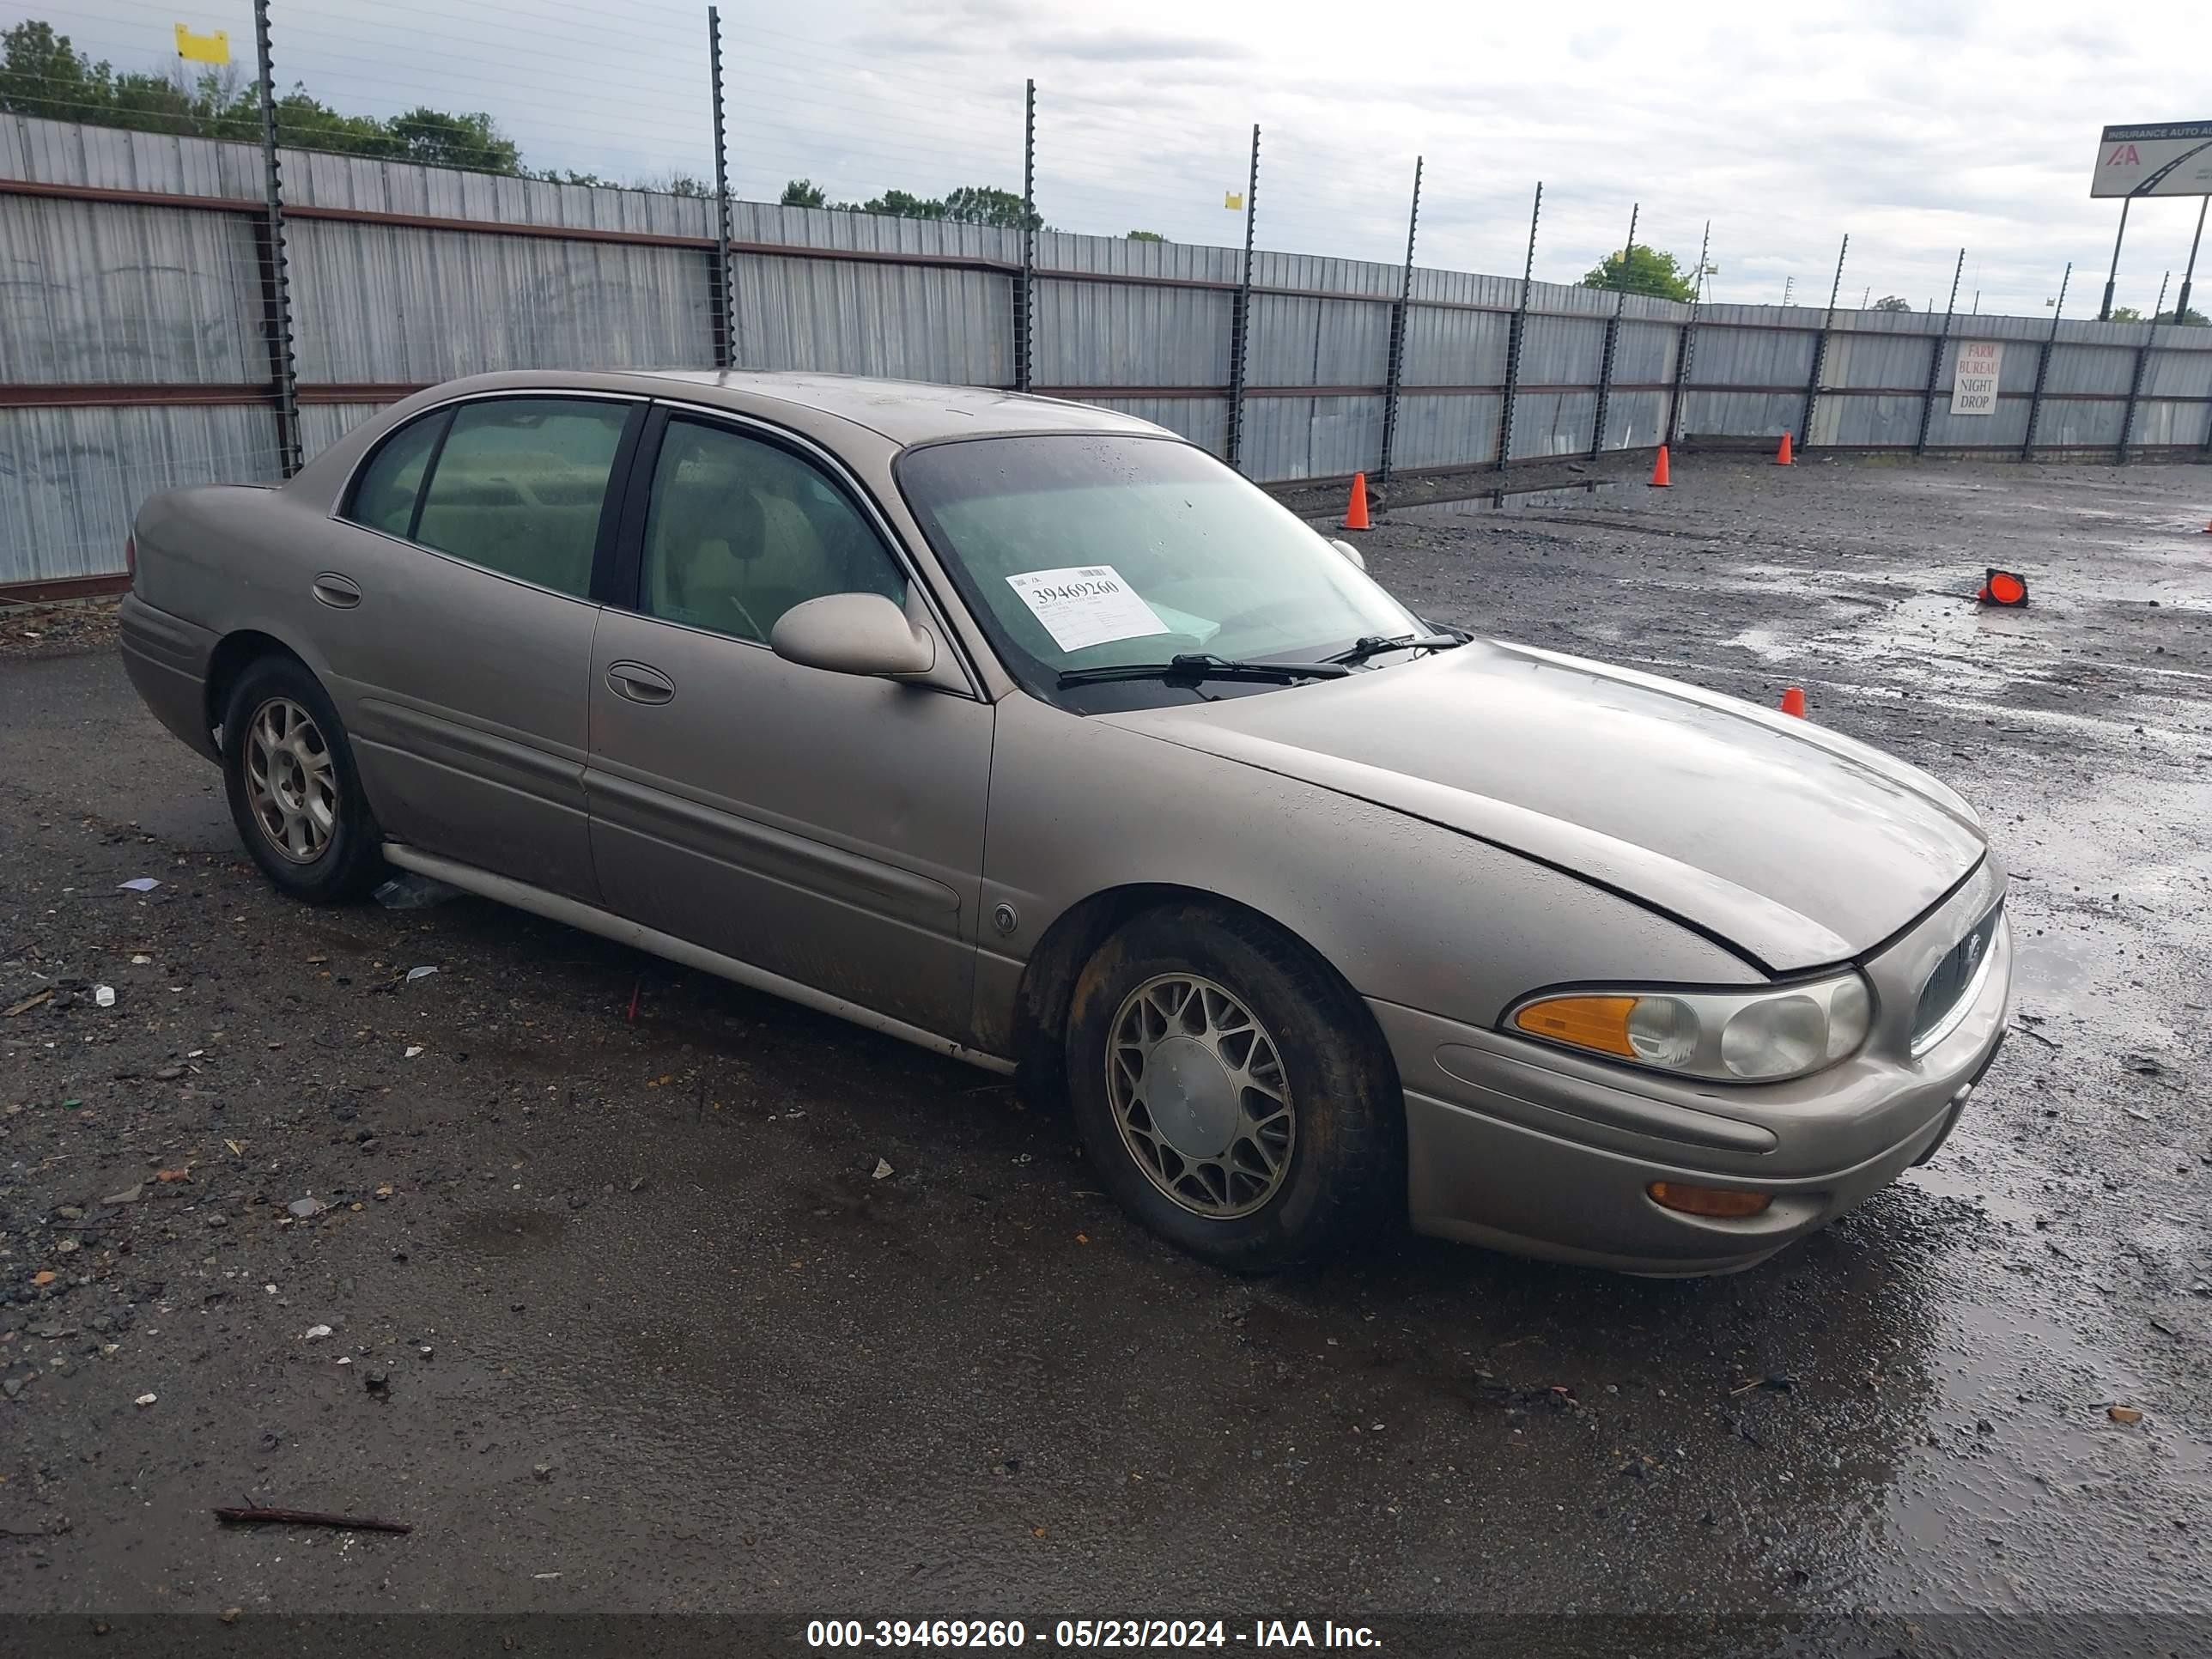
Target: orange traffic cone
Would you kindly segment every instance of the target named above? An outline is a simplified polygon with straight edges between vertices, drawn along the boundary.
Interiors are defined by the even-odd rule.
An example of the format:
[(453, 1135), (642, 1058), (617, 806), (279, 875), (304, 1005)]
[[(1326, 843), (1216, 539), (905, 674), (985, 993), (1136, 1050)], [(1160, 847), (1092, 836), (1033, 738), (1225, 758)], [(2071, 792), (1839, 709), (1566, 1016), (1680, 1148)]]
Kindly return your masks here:
[(1669, 461), (1668, 447), (1662, 444), (1659, 447), (1652, 475), (1649, 482), (1650, 487), (1661, 488), (1670, 487)]
[(1792, 686), (1785, 690), (1780, 705), (1780, 710), (1785, 714), (1802, 719), (1807, 718), (1807, 707), (1805, 696), (1802, 688)]
[(1372, 529), (1369, 511), (1369, 494), (1365, 475), (1363, 471), (1355, 474), (1351, 490), (1346, 517), (1339, 527), (1349, 532), (1366, 532)]
[(1778, 465), (1790, 465), (1794, 464), (1791, 434), (1786, 430), (1782, 434), (1776, 460)]

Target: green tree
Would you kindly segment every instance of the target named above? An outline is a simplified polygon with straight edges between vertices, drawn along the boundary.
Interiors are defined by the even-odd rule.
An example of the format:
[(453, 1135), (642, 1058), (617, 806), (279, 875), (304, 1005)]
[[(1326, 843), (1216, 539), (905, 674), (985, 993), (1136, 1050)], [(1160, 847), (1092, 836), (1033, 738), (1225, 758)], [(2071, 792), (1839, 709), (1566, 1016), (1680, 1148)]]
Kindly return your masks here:
[(780, 200), (781, 205), (811, 208), (825, 208), (828, 204), (824, 190), (806, 177), (789, 180), (783, 189)]
[(2154, 321), (2163, 324), (2177, 324), (2183, 326), (2205, 326), (2208, 322), (2207, 315), (2191, 307), (2181, 311), (2179, 316), (2171, 309), (2159, 313)]
[(1630, 293), (1689, 302), (1696, 298), (1692, 274), (1686, 273), (1674, 255), (1643, 245), (1632, 245), (1626, 251), (1613, 251), (1582, 278), (1583, 286), (1607, 289), (1620, 289)]
[[(161, 72), (118, 72), (108, 62), (91, 60), (44, 21), (30, 20), (0, 32), (0, 111), (136, 130), (251, 142), (261, 134), (258, 96), (234, 68), (211, 70), (189, 80), (178, 64)], [(513, 174), (522, 172), (516, 146), (500, 133), (490, 115), (480, 112), (454, 114), (420, 106), (389, 121), (342, 112), (316, 100), (297, 83), (274, 103), (279, 142), (289, 146)]]
[(891, 189), (859, 206), (858, 210), (874, 214), (926, 220), (942, 220), (946, 217), (945, 203), (940, 199), (919, 198), (901, 190)]
[(2143, 320), (2142, 313), (2138, 308), (2126, 306), (2120, 306), (2112, 307), (2107, 319), (2113, 322), (2139, 322)]
[(1133, 229), (1127, 233), (1126, 240), (1133, 241), (1164, 242), (1169, 240), (1158, 233), (1151, 230)]
[(520, 171), (518, 146), (500, 133), (490, 114), (482, 112), (453, 114), (418, 106), (392, 118), (386, 125), (391, 137), (398, 145), (398, 159), (428, 165), (509, 174)]
[(1911, 310), (1910, 304), (1902, 296), (1887, 295), (1875, 302), (1872, 309), (1878, 312), (1908, 313)]
[[(969, 185), (948, 191), (943, 201), (943, 216), (950, 221), (1020, 229), (1024, 217), (1023, 198), (1018, 194), (996, 187)], [(1042, 219), (1033, 214), (1029, 216), (1030, 229), (1041, 227)]]

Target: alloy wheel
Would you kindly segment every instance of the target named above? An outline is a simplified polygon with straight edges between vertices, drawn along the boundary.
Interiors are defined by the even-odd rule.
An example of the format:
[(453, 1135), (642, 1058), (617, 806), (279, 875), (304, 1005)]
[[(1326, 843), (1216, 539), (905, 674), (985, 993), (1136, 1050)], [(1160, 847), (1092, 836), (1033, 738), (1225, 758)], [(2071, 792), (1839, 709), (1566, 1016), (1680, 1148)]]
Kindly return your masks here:
[(335, 763), (327, 742), (306, 709), (292, 699), (277, 697), (261, 703), (251, 719), (246, 738), (244, 772), (247, 797), (254, 820), (270, 846), (289, 861), (303, 865), (314, 863), (327, 848), (339, 817), (340, 791)]
[(1285, 1072), (1274, 1040), (1234, 994), (1211, 980), (1181, 973), (1154, 976), (1125, 997), (1111, 1024), (1106, 1057), (1108, 1097), (1125, 1147), (1157, 1188), (1184, 1209), (1209, 1218), (1227, 1220), (1255, 1212), (1276, 1194), (1289, 1173), (1296, 1121)]

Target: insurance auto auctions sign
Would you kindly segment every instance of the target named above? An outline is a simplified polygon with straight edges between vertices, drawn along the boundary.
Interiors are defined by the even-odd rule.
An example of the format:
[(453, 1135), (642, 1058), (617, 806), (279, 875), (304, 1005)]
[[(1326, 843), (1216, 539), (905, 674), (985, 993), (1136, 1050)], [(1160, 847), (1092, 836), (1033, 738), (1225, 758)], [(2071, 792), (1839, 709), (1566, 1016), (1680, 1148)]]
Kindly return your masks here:
[(2187, 123), (2104, 127), (2093, 180), (2092, 197), (2212, 195), (2212, 120)]
[(1959, 344), (1956, 357), (1950, 411), (1954, 416), (1990, 416), (1995, 413), (2003, 348), (2001, 342), (1963, 341)]

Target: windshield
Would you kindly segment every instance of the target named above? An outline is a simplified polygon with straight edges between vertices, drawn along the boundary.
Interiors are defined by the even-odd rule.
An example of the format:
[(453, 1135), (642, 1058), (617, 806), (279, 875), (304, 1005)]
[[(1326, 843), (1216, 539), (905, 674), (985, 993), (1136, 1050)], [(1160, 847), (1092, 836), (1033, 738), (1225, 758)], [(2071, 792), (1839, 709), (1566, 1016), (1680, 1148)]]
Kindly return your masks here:
[(1191, 445), (1133, 435), (1060, 434), (962, 441), (919, 447), (901, 458), (896, 474), (911, 508), (1012, 672), (1032, 693), (1052, 696), (1060, 672), (1124, 663), (1160, 663), (1188, 653), (1230, 659), (1309, 660), (1370, 637), (1419, 633), (1423, 625), (1314, 531), (1243, 477)]

